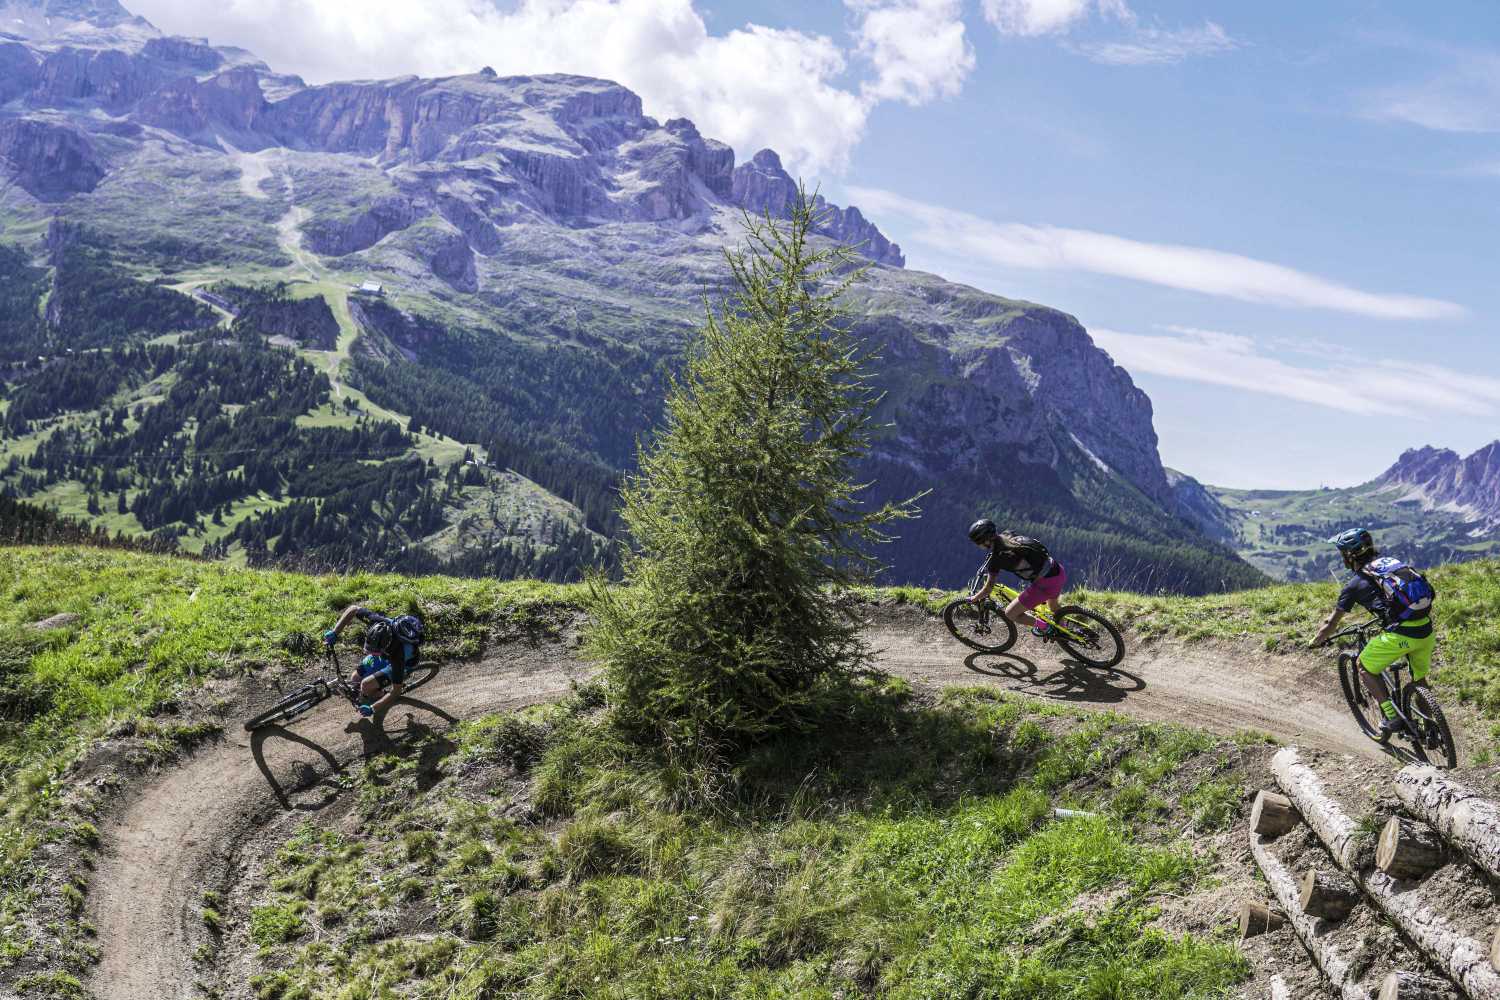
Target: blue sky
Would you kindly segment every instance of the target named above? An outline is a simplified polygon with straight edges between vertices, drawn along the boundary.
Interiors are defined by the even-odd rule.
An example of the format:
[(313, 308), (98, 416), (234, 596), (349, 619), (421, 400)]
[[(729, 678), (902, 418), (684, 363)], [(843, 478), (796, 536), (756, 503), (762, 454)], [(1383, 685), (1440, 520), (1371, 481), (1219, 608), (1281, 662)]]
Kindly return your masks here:
[(166, 29), (243, 45), (308, 80), (470, 71), (485, 63), (503, 72), (573, 71), (617, 79), (641, 93), (651, 115), (686, 114), (745, 157), (769, 144), (836, 201), (857, 203), (905, 248), (910, 266), (1074, 313), (1153, 398), (1163, 460), (1208, 482), (1231, 486), (1296, 487), (1355, 484), (1379, 474), (1403, 448), (1432, 443), (1467, 452), (1500, 436), (1500, 298), (1494, 275), (1500, 196), (1500, 8), (1482, 3), (1180, 3), (1133, 0), (872, 0), (696, 4), (690, 0), (517, 0), (493, 6), (466, 0), (228, 0), (207, 10), (192, 0), (142, 0), (128, 5)]

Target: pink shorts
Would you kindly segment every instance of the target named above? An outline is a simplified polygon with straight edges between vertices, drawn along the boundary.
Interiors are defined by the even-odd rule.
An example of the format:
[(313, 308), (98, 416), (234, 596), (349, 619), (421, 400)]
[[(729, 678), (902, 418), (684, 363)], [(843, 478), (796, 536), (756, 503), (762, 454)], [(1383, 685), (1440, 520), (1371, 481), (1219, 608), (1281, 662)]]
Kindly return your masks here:
[(1018, 599), (1023, 609), (1030, 611), (1047, 601), (1059, 598), (1066, 584), (1067, 575), (1060, 563), (1055, 563), (1056, 574), (1047, 578), (1039, 578), (1034, 581), (1020, 594)]

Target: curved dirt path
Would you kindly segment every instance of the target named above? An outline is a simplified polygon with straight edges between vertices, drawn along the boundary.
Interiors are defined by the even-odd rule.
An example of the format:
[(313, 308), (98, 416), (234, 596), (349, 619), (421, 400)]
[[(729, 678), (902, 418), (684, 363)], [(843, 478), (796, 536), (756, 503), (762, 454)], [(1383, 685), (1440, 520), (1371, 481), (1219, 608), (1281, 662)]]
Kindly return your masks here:
[[(352, 762), (399, 746), (405, 736), (441, 730), (461, 718), (558, 698), (589, 669), (561, 642), (539, 647), (503, 646), (479, 663), (449, 665), (388, 712), (381, 731), (358, 719), (342, 702), (329, 701), (287, 729), (247, 734), (238, 728), (140, 789), (103, 833), (104, 850), (89, 899), (102, 957), (90, 986), (101, 1000), (165, 1000), (198, 996), (192, 952), (207, 939), (201, 916), (203, 890), (230, 888), (251, 865), (257, 835), (284, 831), (333, 802), (340, 792), (338, 773)], [(1023, 638), (1010, 655), (971, 654), (948, 636), (939, 622), (914, 609), (882, 610), (867, 633), (880, 668), (923, 685), (990, 684), (1028, 696), (1207, 729), (1227, 735), (1251, 728), (1309, 746), (1379, 758), (1379, 751), (1355, 728), (1340, 695), (1331, 659), (1248, 655), (1210, 647), (1148, 646), (1132, 648), (1117, 675), (1067, 666), (1059, 649)]]
[(389, 709), (379, 729), (358, 718), (343, 700), (329, 700), (285, 730), (274, 727), (250, 735), (233, 720), (225, 738), (163, 774), (136, 794), (104, 832), (102, 856), (90, 892), (91, 918), (97, 931), (101, 960), (89, 986), (100, 1000), (164, 1000), (202, 996), (193, 984), (203, 971), (194, 967), (192, 953), (207, 937), (201, 917), (203, 891), (231, 884), (247, 862), (239, 851), (266, 825), (299, 821), (329, 804), (338, 794), (337, 772), (354, 761), (398, 747), (404, 737), (442, 729), (465, 717), (556, 699), (587, 671), (562, 643), (548, 643), (537, 650), (517, 645), (501, 647), (483, 662), (448, 666)]

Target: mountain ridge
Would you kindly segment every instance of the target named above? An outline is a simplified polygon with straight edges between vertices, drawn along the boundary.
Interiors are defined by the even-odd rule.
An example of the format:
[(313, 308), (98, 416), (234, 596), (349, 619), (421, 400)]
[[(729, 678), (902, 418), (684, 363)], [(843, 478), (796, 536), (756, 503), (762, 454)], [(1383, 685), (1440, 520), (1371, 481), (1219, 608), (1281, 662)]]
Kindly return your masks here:
[[(569, 530), (610, 530), (610, 482), (633, 467), (636, 445), (657, 419), (663, 385), (704, 307), (730, 289), (723, 253), (739, 245), (745, 212), (783, 215), (798, 186), (771, 149), (742, 162), (686, 119), (650, 119), (635, 94), (613, 82), (566, 75), (504, 78), (488, 68), (462, 76), (306, 85), (242, 53), (191, 39), (129, 37), (120, 49), (23, 44), (34, 71), (0, 114), (0, 163), (15, 182), (0, 195), (5, 237), (33, 247), (80, 233), (68, 254), (51, 247), (46, 267), (100, 294), (50, 301), (34, 355), (100, 348), (87, 328), (96, 303), (150, 301), (180, 313), (162, 294), (189, 293), (214, 306), (220, 283), (251, 289), (266, 302), (224, 323), (242, 348), (273, 339), (330, 381), (321, 389), (298, 367), (287, 368), (276, 406), (315, 406), (281, 428), (287, 455), (315, 456), (306, 427), (334, 422), (354, 441), (399, 441), (376, 427), (392, 419), (407, 430), (404, 446), (447, 463), (469, 454), (514, 470), (579, 510)], [(1058, 541), (1078, 565), (1116, 568), (1115, 583), (1162, 573), (1197, 590), (1256, 577), (1180, 517), (1158, 455), (1150, 400), (1069, 315), (905, 269), (900, 249), (857, 209), (820, 202), (823, 237), (861, 246), (872, 266), (849, 292), (850, 323), (878, 357), (888, 423), (866, 470), (884, 492), (909, 495), (935, 486), (926, 517), (890, 549), (896, 578), (929, 583), (969, 558), (957, 525), (983, 509)], [(142, 467), (108, 488), (126, 512), (137, 507), (188, 542), (269, 558), (339, 533), (323, 515), (341, 509), (342, 531), (358, 527), (353, 499), (246, 492), (253, 486), (333, 489), (333, 477), (291, 467), (209, 463), (216, 485), (195, 500), (182, 492), (197, 470), (190, 423), (150, 438), (174, 452), (170, 489)], [(65, 463), (66, 448), (99, 450), (91, 435), (132, 435), (160, 396), (143, 371), (91, 406), (128, 407), (126, 419), (87, 422), (88, 411), (39, 406), (6, 450), (46, 469), (0, 476), (5, 488), (69, 505), (101, 484)], [(409, 530), (383, 522), (363, 551), (395, 554), (438, 534), (434, 511), (481, 487), (453, 465), (441, 495), (419, 501), (413, 492), (387, 510), (423, 511)], [(281, 298), (322, 297), (341, 330), (333, 342), (285, 336)], [(179, 368), (223, 335), (152, 329), (188, 350), (171, 357)], [(166, 413), (185, 419), (194, 404), (182, 394)], [(85, 360), (52, 359), (48, 370), (85, 366)]]

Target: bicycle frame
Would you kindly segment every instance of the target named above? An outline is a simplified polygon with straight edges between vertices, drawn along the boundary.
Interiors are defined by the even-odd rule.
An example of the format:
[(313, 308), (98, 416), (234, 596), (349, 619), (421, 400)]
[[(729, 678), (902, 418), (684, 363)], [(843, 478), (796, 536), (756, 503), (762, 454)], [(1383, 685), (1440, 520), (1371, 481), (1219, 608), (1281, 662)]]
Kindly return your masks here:
[[(1086, 642), (1087, 638), (1057, 623), (1053, 618), (1045, 603), (1028, 612), (1046, 622), (1064, 636), (1077, 642)], [(991, 592), (991, 600), (1000, 599), (996, 601), (1002, 614), (1005, 607), (1021, 595), (1019, 590), (997, 581)], [(989, 559), (985, 560), (971, 581), (968, 594), (972, 596), (980, 591), (988, 576), (986, 569)], [(988, 625), (989, 607), (981, 607), (980, 614), (982, 623)]]
[[(1380, 680), (1396, 712), (1398, 719), (1413, 733), (1417, 732), (1402, 705), (1402, 694), (1406, 686), (1400, 675), (1402, 670), (1409, 669), (1410, 665), (1404, 655), (1391, 664), (1377, 676)], [(1352, 651), (1356, 668), (1362, 673), (1366, 672), (1357, 659), (1369, 641), (1369, 631), (1383, 627), (1380, 623), (1373, 620), (1346, 628), (1329, 637), (1329, 641), (1344, 638), (1356, 639), (1351, 643), (1340, 643), (1341, 648)]]

